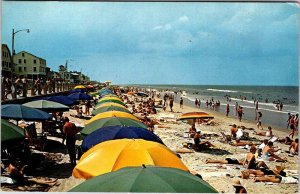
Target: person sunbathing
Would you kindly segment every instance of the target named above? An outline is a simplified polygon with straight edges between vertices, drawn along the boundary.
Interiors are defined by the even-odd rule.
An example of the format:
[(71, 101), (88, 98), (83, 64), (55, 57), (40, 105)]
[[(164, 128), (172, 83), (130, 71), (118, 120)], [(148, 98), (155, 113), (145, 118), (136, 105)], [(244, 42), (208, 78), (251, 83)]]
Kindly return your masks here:
[[(298, 155), (298, 138), (296, 138), (295, 141), (292, 142), (289, 148), (289, 151), (291, 154)], [(293, 151), (290, 150), (293, 149)]]
[(259, 131), (261, 132), (255, 132), (256, 135), (264, 136), (272, 138), (270, 137), (273, 137), (273, 134), (271, 126), (270, 127), (269, 125), (268, 130), (267, 132)]
[(264, 160), (271, 161), (282, 162), (286, 162), (287, 160), (286, 158), (282, 158), (276, 155), (275, 152), (279, 151), (281, 149), (275, 150), (273, 147), (273, 142), (269, 141), (267, 145), (267, 146), (264, 147), (262, 151), (262, 156)]
[(234, 140), (236, 138), (236, 134), (238, 130), (236, 124), (233, 124), (231, 130), (231, 135)]
[(256, 145), (254, 143), (250, 142), (243, 141), (243, 142), (238, 139), (236, 139), (235, 142), (230, 142), (229, 144), (233, 146), (243, 146), (250, 145), (248, 146)]
[(199, 151), (206, 148), (215, 147), (213, 144), (208, 141), (201, 141), (201, 136), (200, 131), (197, 131), (194, 137), (194, 142), (195, 150), (198, 150)]
[(292, 184), (296, 184), (298, 183), (298, 179), (297, 179), (293, 177), (286, 177), (278, 175), (274, 175), (276, 176), (272, 176), (256, 177), (254, 180), (254, 182), (266, 182), (279, 183)]
[(196, 133), (196, 130), (195, 125), (194, 123), (191, 127), (190, 129), (189, 127), (189, 135), (191, 138), (195, 138), (194, 137)]
[(247, 179), (251, 176), (249, 175), (254, 175), (256, 177), (262, 177), (266, 175), (271, 176), (269, 175), (274, 175), (278, 176), (278, 175), (282, 176), (286, 176), (286, 173), (284, 171), (284, 167), (277, 165), (274, 166), (276, 167), (272, 170), (268, 168), (262, 167), (256, 170), (252, 169), (249, 169), (241, 171), (243, 180), (244, 179)]
[(256, 159), (257, 155), (256, 154), (256, 150), (257, 150), (255, 146), (253, 144), (250, 148), (250, 152), (246, 154), (245, 160), (243, 164), (243, 166), (247, 169), (258, 169), (262, 167), (267, 168), (269, 167), (262, 161), (257, 162)]
[(228, 164), (236, 164), (243, 165), (244, 161), (245, 160), (239, 160), (235, 158), (225, 158), (225, 160), (218, 160), (208, 159), (204, 162), (209, 163), (213, 163)]
[(290, 137), (286, 136), (285, 138), (279, 139), (278, 138), (278, 142), (282, 143), (286, 145), (291, 145), (291, 144), (293, 141)]

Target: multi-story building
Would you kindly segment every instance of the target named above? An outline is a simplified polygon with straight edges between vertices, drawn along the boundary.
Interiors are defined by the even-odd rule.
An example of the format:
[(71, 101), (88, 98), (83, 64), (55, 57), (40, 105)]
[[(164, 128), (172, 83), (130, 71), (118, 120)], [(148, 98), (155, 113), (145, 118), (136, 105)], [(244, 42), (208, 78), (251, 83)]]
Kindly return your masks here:
[(36, 56), (32, 54), (25, 51), (18, 52), (20, 53), (15, 54), (13, 59), (15, 64), (16, 64), (15, 69), (15, 74), (19, 76), (23, 76), (28, 78), (29, 79), (45, 78), (46, 76), (46, 60), (42, 58)]
[(14, 73), (14, 66), (12, 62), (12, 57), (9, 49), (7, 45), (6, 44), (2, 44), (2, 67), (1, 65), (2, 69), (2, 76), (8, 77), (12, 77)]

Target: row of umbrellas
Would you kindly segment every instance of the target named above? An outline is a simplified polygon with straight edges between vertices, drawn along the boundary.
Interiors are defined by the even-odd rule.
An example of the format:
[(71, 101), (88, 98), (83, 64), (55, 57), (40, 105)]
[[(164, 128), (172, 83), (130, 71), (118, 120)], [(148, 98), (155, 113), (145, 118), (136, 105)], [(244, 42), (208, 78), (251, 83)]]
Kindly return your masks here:
[(163, 192), (195, 192), (216, 193), (216, 190), (203, 180), (189, 173), (187, 168), (176, 154), (164, 145), (163, 141), (156, 135), (148, 130), (146, 126), (136, 117), (129, 112), (122, 100), (107, 89), (98, 91), (101, 97), (92, 114), (96, 115), (84, 124), (86, 124), (81, 133), (85, 136), (82, 145), (83, 150), (86, 151), (82, 156), (73, 171), (73, 176), (77, 178), (90, 179), (70, 190), (73, 192)]
[(77, 104), (79, 100), (89, 100), (93, 98), (85, 93), (72, 93), (68, 96), (61, 96), (63, 95), (43, 97), (33, 101), (23, 104), (7, 104), (1, 106), (1, 140), (2, 146), (7, 147), (12, 144), (18, 142), (22, 141), (24, 138), (24, 133), (23, 129), (7, 121), (8, 119), (12, 119), (17, 121), (17, 125), (19, 120), (32, 121), (44, 121), (49, 119), (53, 116), (50, 113), (59, 111), (60, 112), (68, 111), (70, 106)]

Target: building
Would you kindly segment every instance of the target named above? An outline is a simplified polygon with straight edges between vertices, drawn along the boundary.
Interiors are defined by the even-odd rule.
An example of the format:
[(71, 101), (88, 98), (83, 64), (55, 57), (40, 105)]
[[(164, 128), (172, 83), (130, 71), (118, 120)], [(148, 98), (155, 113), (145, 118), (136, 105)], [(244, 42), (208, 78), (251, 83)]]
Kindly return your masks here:
[(7, 45), (6, 44), (2, 44), (2, 67), (1, 65), (2, 69), (2, 76), (8, 77), (12, 77), (14, 73), (14, 66), (12, 62), (12, 57), (9, 49)]
[(28, 78), (29, 79), (46, 78), (46, 60), (42, 58), (36, 56), (32, 54), (25, 51), (18, 52), (20, 53), (15, 54), (13, 59), (15, 64), (15, 74), (18, 76), (23, 76)]

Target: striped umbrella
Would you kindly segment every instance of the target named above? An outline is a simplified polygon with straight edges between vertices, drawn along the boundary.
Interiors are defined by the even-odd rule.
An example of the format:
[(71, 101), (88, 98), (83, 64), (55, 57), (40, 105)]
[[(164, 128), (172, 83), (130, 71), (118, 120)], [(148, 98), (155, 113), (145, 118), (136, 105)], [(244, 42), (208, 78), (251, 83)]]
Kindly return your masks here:
[(196, 119), (210, 119), (214, 118), (214, 116), (204, 112), (188, 112), (190, 113), (185, 113), (178, 117), (177, 120), (181, 120)]

